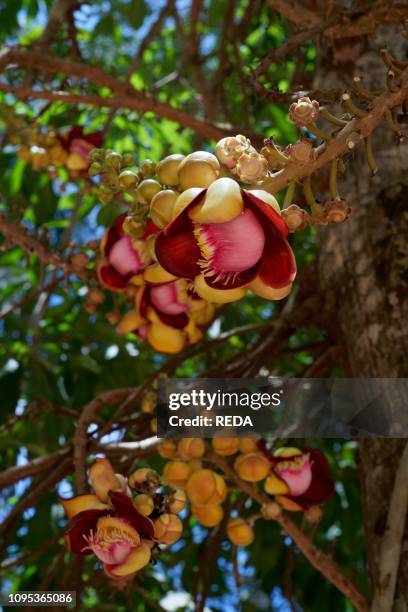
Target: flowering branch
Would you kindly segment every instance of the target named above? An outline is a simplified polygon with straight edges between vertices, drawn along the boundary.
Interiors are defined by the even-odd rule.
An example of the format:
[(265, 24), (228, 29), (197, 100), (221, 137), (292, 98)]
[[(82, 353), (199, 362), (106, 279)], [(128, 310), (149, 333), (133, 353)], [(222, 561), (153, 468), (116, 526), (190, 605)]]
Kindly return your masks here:
[[(279, 512), (274, 518), (297, 545), (312, 565), (344, 595), (348, 598), (359, 612), (368, 612), (368, 604), (365, 597), (343, 572), (334, 560), (314, 546), (310, 540), (285, 513)], [(222, 469), (226, 476), (231, 480), (236, 483), (238, 487), (261, 505), (261, 507), (271, 503), (270, 498), (262, 493), (253, 485), (239, 478), (234, 470), (228, 462), (215, 453), (212, 452), (208, 454), (212, 462)]]

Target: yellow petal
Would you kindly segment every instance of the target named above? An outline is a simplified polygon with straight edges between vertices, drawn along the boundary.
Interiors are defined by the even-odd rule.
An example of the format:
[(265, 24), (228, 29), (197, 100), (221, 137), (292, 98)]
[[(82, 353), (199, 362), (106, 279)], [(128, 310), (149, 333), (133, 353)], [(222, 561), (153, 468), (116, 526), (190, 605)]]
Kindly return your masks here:
[(294, 512), (303, 510), (303, 508), (297, 504), (292, 500), (283, 496), (276, 496), (276, 499), (283, 508), (288, 511), (292, 511)]
[(108, 494), (110, 490), (120, 490), (122, 489), (121, 485), (114, 472), (111, 464), (109, 460), (105, 458), (96, 458), (95, 462), (90, 469), (89, 474), (92, 486), (96, 494), (101, 501), (106, 502), (108, 499)]
[(134, 310), (126, 313), (116, 327), (117, 334), (125, 334), (133, 332), (136, 330), (146, 322), (136, 310)]
[(66, 163), (67, 168), (71, 170), (86, 170), (88, 167), (88, 160), (86, 159), (81, 155), (77, 153), (70, 153), (67, 158)]
[(120, 519), (110, 516), (105, 516), (98, 519), (97, 524), (97, 531), (102, 540), (106, 537), (107, 540), (111, 539), (111, 534), (118, 534), (121, 536), (125, 537), (129, 540), (137, 547), (141, 541), (139, 534), (135, 528)]
[(248, 289), (252, 291), (256, 295), (265, 299), (270, 300), (279, 300), (285, 298), (290, 292), (292, 287), (292, 283), (280, 289), (275, 289), (270, 287), (264, 283), (258, 276), (248, 285)]
[(204, 299), (214, 303), (227, 303), (237, 301), (243, 298), (246, 292), (246, 288), (224, 289), (226, 290), (214, 289), (208, 285), (205, 280), (204, 274), (196, 276), (195, 280), (194, 287), (197, 294)]
[(149, 563), (151, 556), (151, 551), (149, 545), (144, 541), (142, 541), (141, 545), (132, 551), (125, 562), (110, 569), (109, 574), (111, 577), (119, 579), (134, 574)]
[(154, 349), (160, 352), (162, 352), (174, 354), (179, 352), (184, 348), (185, 342), (185, 335), (182, 331), (158, 322), (150, 324), (147, 335), (147, 339)]
[(107, 242), (108, 236), (108, 232), (105, 232), (100, 242), (99, 246), (101, 254), (104, 255), (105, 247)]
[(143, 281), (143, 274), (136, 274), (129, 279), (129, 284), (136, 286), (141, 286), (144, 284)]
[(289, 493), (289, 489), (285, 482), (279, 478), (274, 474), (270, 474), (266, 480), (265, 479), (264, 488), (267, 493), (271, 495), (281, 495)]
[(172, 217), (173, 219), (179, 215), (186, 207), (191, 202), (204, 190), (202, 188), (192, 187), (194, 188), (187, 189), (180, 194), (177, 199), (174, 205), (172, 213)]
[(178, 169), (178, 175), (180, 187), (184, 190), (195, 187), (207, 188), (213, 182), (217, 179), (219, 175), (220, 165), (217, 159), (213, 154), (203, 151), (197, 151), (187, 156), (181, 163)]
[(150, 204), (150, 216), (153, 221), (159, 228), (163, 228), (169, 223), (172, 218), (172, 212), (176, 201), (179, 195), (178, 192), (171, 190), (163, 190), (156, 194), (153, 198)]
[(243, 210), (244, 206), (240, 188), (237, 182), (230, 178), (224, 177), (213, 182), (208, 188), (204, 201), (198, 204), (188, 211), (189, 216), (194, 222), (203, 223), (222, 223), (230, 221), (238, 216)]
[(145, 281), (153, 284), (164, 283), (170, 282), (176, 279), (177, 277), (171, 274), (164, 269), (158, 262), (147, 267), (144, 272), (144, 279)]
[(302, 451), (299, 449), (295, 447), (282, 447), (273, 452), (274, 456), (279, 457), (286, 457), (284, 458), (302, 455)]
[(94, 509), (105, 509), (108, 507), (105, 503), (104, 505), (97, 496), (93, 494), (82, 494), (69, 499), (60, 499), (60, 502), (64, 508), (67, 515), (68, 519), (72, 518), (80, 512), (87, 510)]
[(150, 234), (152, 235), (148, 236), (145, 242), (146, 246), (146, 249), (150, 257), (153, 261), (157, 261), (157, 259), (155, 249), (155, 243), (157, 236), (157, 234)]
[(204, 300), (190, 300), (190, 309), (191, 317), (194, 322), (199, 325), (204, 325), (211, 321), (215, 314), (215, 309), (214, 305), (209, 303)]
[(203, 338), (203, 333), (201, 329), (196, 325), (192, 319), (189, 319), (189, 321), (187, 325), (184, 329), (187, 334), (189, 344), (194, 344)]
[(280, 214), (280, 208), (279, 204), (276, 199), (273, 195), (266, 191), (257, 189), (253, 190), (252, 189), (247, 191), (249, 191), (249, 192), (272, 207), (277, 212)]

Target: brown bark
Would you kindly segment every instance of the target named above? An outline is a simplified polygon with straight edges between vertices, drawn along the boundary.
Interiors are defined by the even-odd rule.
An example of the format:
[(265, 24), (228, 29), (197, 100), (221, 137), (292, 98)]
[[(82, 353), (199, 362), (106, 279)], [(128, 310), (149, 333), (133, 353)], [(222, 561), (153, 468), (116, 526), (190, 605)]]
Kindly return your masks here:
[[(319, 280), (322, 293), (325, 297), (328, 328), (338, 344), (344, 347), (347, 356), (350, 376), (366, 378), (395, 378), (408, 376), (408, 331), (406, 325), (408, 312), (407, 285), (408, 244), (406, 239), (408, 228), (408, 207), (407, 144), (397, 147), (392, 134), (384, 129), (375, 141), (375, 155), (380, 167), (378, 174), (371, 178), (365, 159), (361, 155), (351, 163), (341, 192), (353, 208), (353, 219), (341, 227), (325, 228), (319, 233)], [(360, 469), (367, 544), (368, 569), (373, 589), (378, 587), (381, 546), (386, 527), (390, 499), (393, 489), (395, 475), (406, 440), (377, 438), (360, 440)], [(408, 609), (408, 528), (402, 543), (399, 576), (394, 599), (394, 610)], [(377, 80), (377, 62), (374, 53), (366, 53), (359, 62), (361, 70), (373, 80)], [(341, 65), (328, 76), (327, 71), (321, 76), (341, 83)], [(392, 409), (393, 397), (387, 396), (384, 401)], [(401, 507), (401, 514), (407, 511)]]

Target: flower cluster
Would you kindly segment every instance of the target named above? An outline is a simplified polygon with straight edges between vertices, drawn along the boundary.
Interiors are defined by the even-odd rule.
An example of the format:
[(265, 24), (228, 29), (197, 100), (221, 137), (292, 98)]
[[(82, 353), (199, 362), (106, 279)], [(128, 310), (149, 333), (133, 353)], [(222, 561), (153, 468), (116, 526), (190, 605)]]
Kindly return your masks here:
[(17, 156), (24, 161), (29, 162), (35, 170), (47, 169), (52, 175), (60, 167), (67, 169), (72, 179), (87, 172), (89, 165), (89, 154), (94, 148), (102, 145), (102, 137), (100, 133), (96, 132), (86, 134), (82, 127), (76, 126), (61, 131), (46, 130), (31, 126), (16, 134), (13, 139), (13, 143), (18, 145)]
[[(211, 453), (224, 458), (233, 458), (231, 465), (237, 477), (236, 483), (230, 482), (230, 489), (235, 487), (239, 489), (239, 482), (257, 483), (263, 481), (264, 492), (274, 497), (272, 502), (264, 505), (262, 512), (263, 518), (275, 518), (281, 510), (305, 512), (309, 520), (319, 519), (321, 515), (320, 505), (332, 496), (334, 489), (327, 460), (320, 450), (282, 447), (271, 453), (266, 447), (263, 441), (250, 437), (239, 438), (218, 436), (213, 438), (210, 452), (204, 441), (199, 438), (185, 438), (178, 441), (164, 440), (159, 444), (159, 454), (170, 461), (166, 463), (163, 474), (164, 481), (171, 486), (185, 491), (190, 502), (192, 515), (205, 527), (212, 527), (220, 523), (224, 518), (225, 509), (222, 504), (226, 500), (229, 489), (223, 474), (203, 466), (208, 461), (214, 463), (211, 459)], [(251, 522), (246, 516), (229, 516), (226, 521), (227, 537), (236, 545), (247, 546), (252, 543), (254, 537)], [(270, 516), (272, 509), (276, 516)]]
[(66, 512), (69, 522), (64, 541), (69, 551), (83, 555), (94, 554), (103, 565), (104, 570), (109, 577), (116, 580), (129, 578), (148, 564), (152, 558), (160, 551), (159, 544), (168, 545), (178, 540), (182, 532), (182, 524), (177, 515), (184, 507), (186, 498), (184, 492), (163, 488), (156, 472), (147, 468), (140, 468), (127, 479), (120, 474), (115, 474), (108, 459), (97, 459), (90, 469), (90, 480), (95, 493), (76, 496), (72, 498), (60, 500)]
[(100, 245), (101, 256), (97, 266), (98, 277), (102, 285), (114, 292), (126, 293), (131, 306), (119, 320), (115, 320), (117, 332), (121, 334), (133, 333), (148, 341), (155, 350), (168, 353), (176, 353), (182, 350), (186, 344), (193, 344), (203, 337), (203, 327), (211, 321), (215, 313), (214, 306), (201, 298), (189, 285), (186, 280), (167, 275), (153, 259), (151, 238), (155, 239), (155, 235), (158, 229), (152, 222), (148, 224), (140, 238), (131, 238), (124, 230), (126, 215), (120, 215), (105, 235)]

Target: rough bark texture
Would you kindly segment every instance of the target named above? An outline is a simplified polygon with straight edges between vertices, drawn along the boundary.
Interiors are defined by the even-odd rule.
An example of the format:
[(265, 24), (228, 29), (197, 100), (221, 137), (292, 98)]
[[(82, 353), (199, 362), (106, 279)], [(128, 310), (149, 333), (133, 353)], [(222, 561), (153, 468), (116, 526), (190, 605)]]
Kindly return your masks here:
[[(326, 308), (329, 331), (344, 348), (347, 356), (350, 377), (387, 378), (408, 377), (408, 329), (406, 323), (408, 315), (407, 282), (406, 271), (408, 267), (408, 144), (396, 146), (393, 134), (382, 128), (375, 141), (375, 154), (380, 170), (372, 179), (362, 152), (349, 166), (346, 179), (341, 184), (341, 193), (353, 207), (353, 219), (341, 227), (325, 228), (319, 235), (319, 277), (322, 294), (326, 296)], [(386, 524), (389, 501), (396, 471), (405, 441), (396, 439), (377, 439), (360, 440), (360, 465), (367, 544), (368, 568), (373, 586), (377, 583), (379, 551)], [(401, 560), (394, 609), (399, 611), (408, 610), (408, 528), (406, 527), (401, 553)], [(356, 74), (365, 74), (365, 82), (375, 87), (379, 84), (379, 74), (384, 75), (384, 66), (378, 65), (377, 54), (367, 51), (359, 60)], [(351, 75), (340, 64), (328, 73), (327, 68), (322, 69), (318, 78), (337, 81), (337, 86), (349, 83)], [(392, 410), (393, 398), (388, 396), (385, 400)]]

